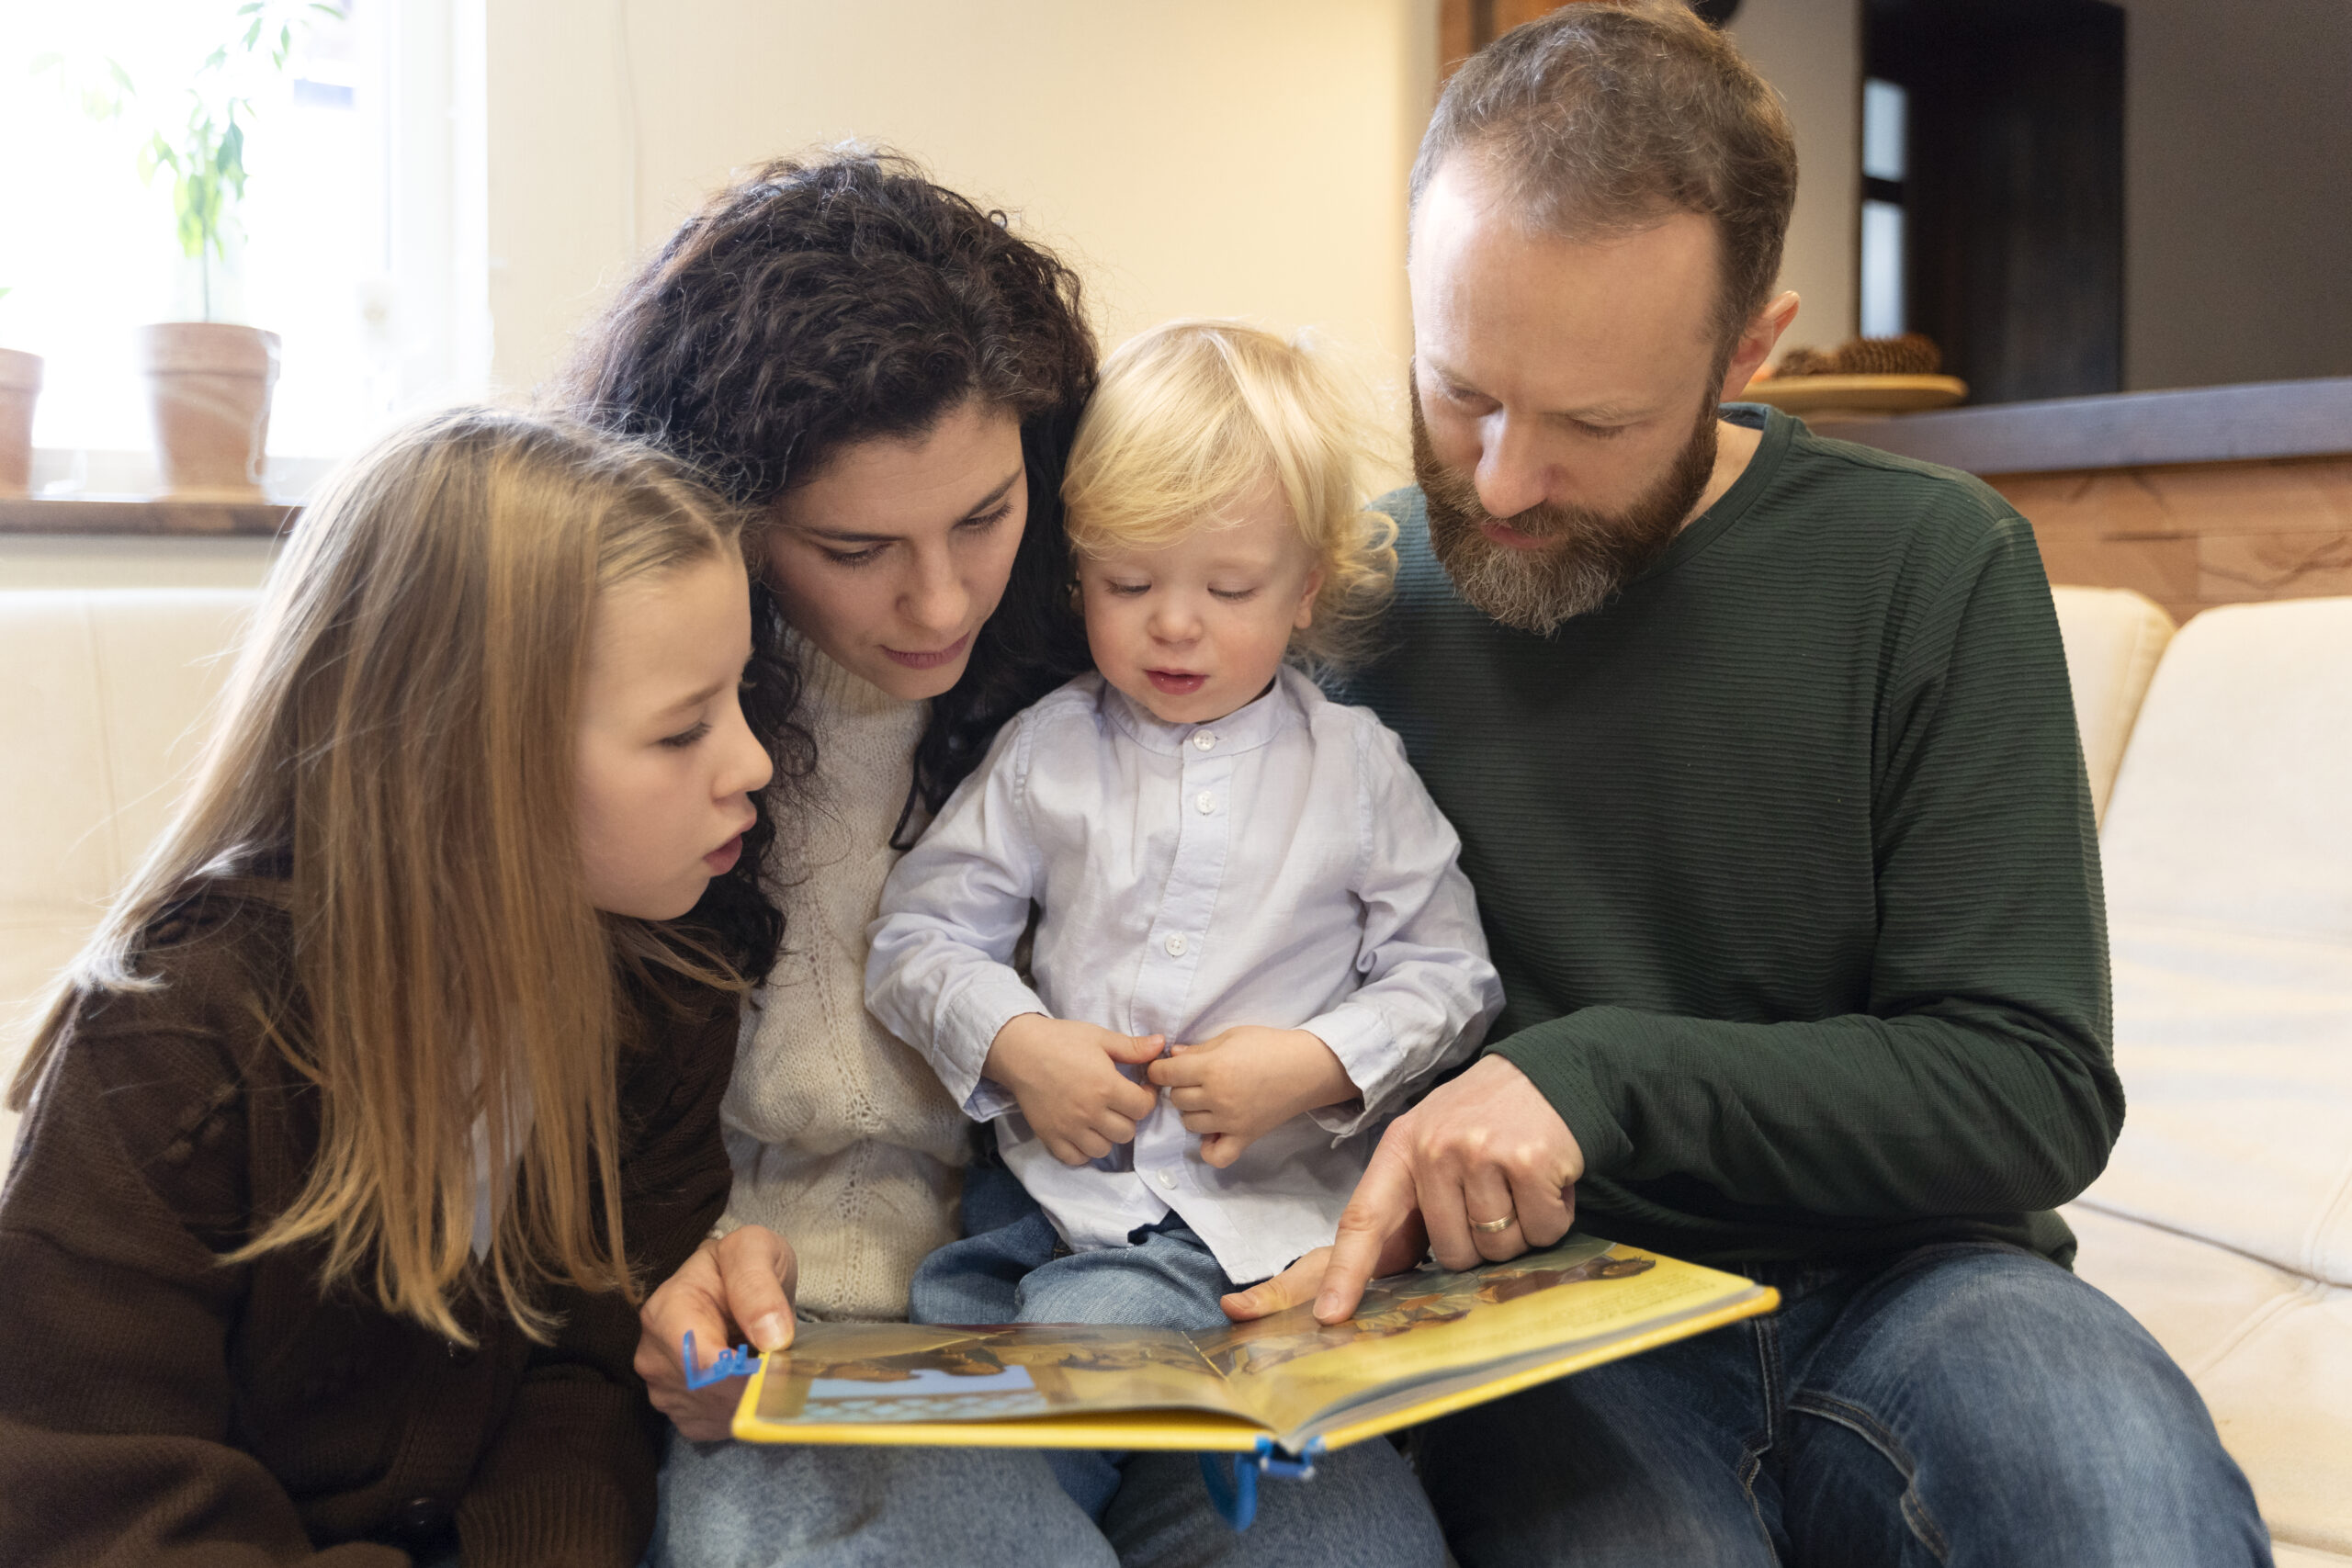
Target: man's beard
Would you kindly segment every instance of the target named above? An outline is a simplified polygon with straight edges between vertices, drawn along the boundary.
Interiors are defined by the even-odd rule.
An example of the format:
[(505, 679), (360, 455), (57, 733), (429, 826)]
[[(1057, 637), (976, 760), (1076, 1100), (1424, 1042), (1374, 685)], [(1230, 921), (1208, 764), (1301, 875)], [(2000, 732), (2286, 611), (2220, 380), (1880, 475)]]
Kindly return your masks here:
[[(1410, 398), (1415, 473), (1426, 502), (1431, 547), (1463, 599), (1506, 626), (1549, 637), (1565, 621), (1600, 607), (1663, 555), (1712, 478), (1717, 445), (1717, 412), (1712, 398), (1705, 402), (1691, 437), (1664, 474), (1627, 510), (1609, 513), (1584, 507), (1538, 503), (1507, 519), (1495, 519), (1484, 510), (1470, 479), (1442, 467), (1430, 445), (1416, 389)], [(1517, 549), (1492, 542), (1480, 530), (1490, 520), (1544, 542), (1537, 549)]]

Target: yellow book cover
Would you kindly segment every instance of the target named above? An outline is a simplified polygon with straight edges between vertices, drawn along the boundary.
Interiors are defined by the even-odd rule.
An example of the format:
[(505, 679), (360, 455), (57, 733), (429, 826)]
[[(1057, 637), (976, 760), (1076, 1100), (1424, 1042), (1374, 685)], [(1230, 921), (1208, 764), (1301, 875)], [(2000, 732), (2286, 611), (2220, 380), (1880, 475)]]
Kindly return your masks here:
[(1338, 1448), (1773, 1309), (1777, 1293), (1748, 1280), (1589, 1236), (1573, 1235), (1556, 1247), (1461, 1273), (1424, 1268), (1374, 1282), (1352, 1319), (1324, 1326), (1305, 1305), (1251, 1323), (1204, 1333), (1098, 1325), (803, 1325), (791, 1348), (761, 1358), (732, 1423), (736, 1438), (764, 1442), (1260, 1450), (1267, 1439), (1292, 1454)]

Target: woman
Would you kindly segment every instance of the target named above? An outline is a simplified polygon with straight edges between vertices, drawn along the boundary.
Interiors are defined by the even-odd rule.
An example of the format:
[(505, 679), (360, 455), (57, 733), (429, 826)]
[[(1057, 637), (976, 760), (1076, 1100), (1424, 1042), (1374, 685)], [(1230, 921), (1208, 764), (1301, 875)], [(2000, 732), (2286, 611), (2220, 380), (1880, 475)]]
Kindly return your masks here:
[[(1012, 713), (1086, 666), (1058, 502), (1062, 457), (1095, 371), (1075, 277), (1051, 255), (897, 158), (852, 152), (765, 167), (690, 219), (592, 333), (569, 385), (574, 407), (597, 423), (661, 441), (709, 473), (759, 516), (755, 726), (778, 723), (797, 669), (818, 757), (804, 823), (784, 830), (768, 862), (772, 886), (793, 907), (795, 939), (757, 1002), (725, 1109), (736, 1173), (729, 1225), (647, 1308), (639, 1367), (686, 1438), (719, 1437), (733, 1390), (689, 1400), (675, 1365), (680, 1328), (713, 1342), (734, 1323), (766, 1349), (789, 1339), (788, 1292), (809, 1315), (899, 1319), (914, 1267), (955, 1235), (967, 1124), (919, 1057), (864, 1011), (865, 933), (889, 867)], [(664, 1476), (665, 1533), (655, 1552), (676, 1562), (881, 1562), (1437, 1561), (1436, 1531), (1394, 1451), (1349, 1450), (1309, 1487), (1274, 1488), (1253, 1530), (1236, 1538), (1211, 1513), (1189, 1456), (1139, 1456), (1098, 1533), (1031, 1452), (975, 1450), (701, 1448), (673, 1443)], [(962, 1217), (971, 1230), (1013, 1216), (986, 1213), (979, 1181)]]

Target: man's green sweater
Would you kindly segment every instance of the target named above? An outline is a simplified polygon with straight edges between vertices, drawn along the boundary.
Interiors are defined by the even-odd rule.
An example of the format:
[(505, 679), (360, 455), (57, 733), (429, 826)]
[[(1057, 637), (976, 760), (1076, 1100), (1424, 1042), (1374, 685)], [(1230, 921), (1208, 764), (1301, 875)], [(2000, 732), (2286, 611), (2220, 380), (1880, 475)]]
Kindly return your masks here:
[(2069, 1261), (2074, 1240), (2052, 1213), (2100, 1171), (2123, 1118), (2122, 1092), (2110, 1065), (2108, 968), (2097, 843), (2058, 626), (2030, 526), (1991, 490), (1965, 476), (1815, 435), (1786, 415), (1734, 405), (1725, 416), (1764, 430), (1746, 473), (1615, 601), (1544, 637), (1503, 627), (1459, 600), (1430, 550), (1421, 493), (1408, 488), (1377, 503), (1400, 522), (1401, 577), (1380, 659), (1348, 683), (1392, 726), (1458, 832), (1508, 1000), (1487, 1046), (1521, 1068), (1558, 1111), (1582, 1148), (1578, 1224), (1632, 1244), (1714, 1263), (1880, 1253), (1940, 1240), (1998, 1238)]

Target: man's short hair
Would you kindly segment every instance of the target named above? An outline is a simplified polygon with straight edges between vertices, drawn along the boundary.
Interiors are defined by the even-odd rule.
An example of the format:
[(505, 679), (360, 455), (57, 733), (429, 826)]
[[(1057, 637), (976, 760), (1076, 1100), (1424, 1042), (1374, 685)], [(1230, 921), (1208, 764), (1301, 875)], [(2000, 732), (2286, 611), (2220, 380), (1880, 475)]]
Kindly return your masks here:
[(1464, 62), (1451, 77), (1421, 142), (1409, 184), (1413, 212), (1440, 166), (1454, 156), (1470, 156), (1531, 228), (1577, 242), (1610, 238), (1646, 229), (1679, 210), (1711, 218), (1719, 234), (1722, 280), (1714, 326), (1725, 350), (1765, 301), (1777, 276), (1795, 191), (1797, 168), (1792, 134), (1779, 98), (1722, 35), (1674, 0), (1581, 0), (1504, 34)]

